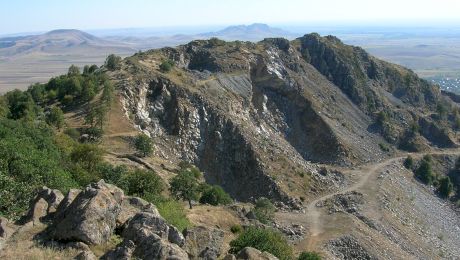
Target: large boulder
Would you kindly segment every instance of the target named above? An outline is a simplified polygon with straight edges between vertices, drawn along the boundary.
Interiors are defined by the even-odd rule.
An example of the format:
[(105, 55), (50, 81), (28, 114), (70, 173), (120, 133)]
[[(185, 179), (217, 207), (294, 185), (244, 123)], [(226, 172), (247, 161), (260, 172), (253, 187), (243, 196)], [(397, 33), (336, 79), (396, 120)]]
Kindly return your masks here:
[(89, 244), (102, 244), (108, 240), (116, 227), (116, 220), (121, 210), (121, 204), (124, 194), (122, 190), (113, 185), (107, 184), (103, 180), (90, 185), (84, 190), (77, 195), (77, 196), (67, 208), (64, 208), (62, 212), (58, 212), (52, 225), (48, 228), (50, 238), (57, 240), (72, 241), (80, 241)]
[(126, 222), (129, 220), (138, 213), (141, 212), (146, 212), (151, 213), (155, 215), (160, 215), (157, 209), (153, 204), (146, 201), (140, 198), (136, 197), (132, 197), (126, 196), (123, 200), (121, 206), (121, 210), (117, 218), (117, 226), (121, 227), (128, 223)]
[(176, 260), (189, 259), (186, 252), (176, 244), (171, 243), (166, 240), (155, 234), (151, 234), (151, 235), (147, 237), (138, 244), (133, 252), (133, 256), (141, 259), (145, 259)]
[(98, 258), (90, 251), (81, 251), (78, 255), (74, 257), (74, 260), (95, 260)]
[(137, 214), (129, 221), (128, 226), (124, 230), (122, 236), (126, 239), (134, 241), (136, 243), (140, 242), (152, 234), (155, 234), (164, 239), (168, 239), (169, 233), (169, 227), (165, 220), (159, 215), (151, 213), (146, 212), (142, 212)]
[(191, 259), (216, 259), (220, 256), (221, 248), (223, 243), (224, 237), (224, 232), (218, 229), (205, 227), (203, 226), (200, 226), (185, 230), (185, 243), (184, 248), (188, 254)]
[(267, 252), (262, 252), (254, 248), (250, 247), (245, 247), (240, 251), (236, 257), (236, 259), (241, 260), (277, 260), (279, 259), (275, 256)]
[(38, 191), (36, 196), (30, 202), (29, 211), (21, 221), (22, 223), (26, 223), (31, 221), (35, 224), (39, 223), (47, 217), (50, 218), (50, 214), (56, 212), (58, 206), (64, 198), (64, 196), (59, 190), (55, 189), (50, 189), (44, 186)]
[(102, 255), (101, 259), (106, 260), (128, 260), (132, 259), (133, 252), (136, 247), (136, 246), (133, 241), (129, 240), (125, 240), (114, 249), (108, 252), (103, 256)]
[(12, 234), (13, 230), (14, 229), (9, 226), (11, 225), (7, 219), (3, 217), (0, 217), (0, 238), (6, 239), (7, 238)]
[(17, 229), (16, 226), (9, 222), (6, 218), (0, 217), (0, 250), (3, 248), (6, 242), (6, 241), (15, 231)]
[(70, 189), (66, 196), (64, 198), (59, 205), (56, 212), (58, 214), (65, 211), (71, 204), (81, 191), (80, 189)]
[[(106, 259), (129, 259), (133, 257), (143, 259), (188, 259), (187, 253), (178, 245), (184, 242), (177, 238), (179, 232), (173, 227), (168, 225), (164, 219), (159, 214), (148, 212), (140, 212), (133, 216), (128, 222), (122, 234), (124, 241), (115, 249), (107, 253), (103, 258)], [(176, 242), (179, 244), (176, 244), (172, 242)]]
[(168, 239), (170, 242), (178, 245), (181, 247), (183, 247), (185, 243), (185, 239), (183, 234), (175, 227), (173, 226), (169, 226), (169, 230)]

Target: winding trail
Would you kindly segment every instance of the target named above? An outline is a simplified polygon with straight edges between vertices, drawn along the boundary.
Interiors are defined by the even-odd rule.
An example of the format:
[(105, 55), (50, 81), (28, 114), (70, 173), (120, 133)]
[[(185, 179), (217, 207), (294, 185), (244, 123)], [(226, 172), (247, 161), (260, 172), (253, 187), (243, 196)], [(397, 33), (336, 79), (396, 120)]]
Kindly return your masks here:
[(321, 209), (316, 206), (319, 202), (329, 199), (337, 195), (353, 191), (359, 189), (365, 185), (368, 181), (370, 177), (379, 173), (381, 169), (385, 168), (385, 167), (405, 158), (408, 155), (391, 158), (376, 164), (367, 165), (359, 169), (346, 171), (351, 174), (359, 174), (359, 179), (357, 182), (343, 190), (340, 190), (320, 197), (314, 200), (309, 203), (306, 209), (306, 216), (304, 216), (308, 219), (310, 230), (310, 237), (308, 238), (308, 242), (307, 247), (311, 248), (315, 247), (317, 241), (317, 237), (324, 232), (323, 225), (321, 221)]
[(329, 199), (337, 195), (361, 189), (366, 185), (373, 185), (369, 181), (372, 177), (376, 176), (383, 171), (384, 168), (403, 160), (409, 155), (415, 158), (420, 158), (427, 154), (434, 155), (460, 155), (460, 149), (443, 149), (417, 153), (404, 153), (400, 154), (396, 157), (389, 158), (380, 162), (364, 165), (357, 169), (347, 170), (343, 171), (349, 175), (359, 176), (356, 182), (344, 189), (323, 195), (310, 202), (305, 209), (306, 213), (302, 214), (286, 213), (280, 213), (281, 217), (282, 218), (292, 223), (298, 223), (307, 226), (309, 230), (308, 238), (301, 244), (304, 244), (308, 250), (315, 250), (319, 241), (321, 241), (321, 236), (326, 232), (324, 220), (327, 216), (323, 216), (322, 208), (317, 207), (317, 204), (322, 201)]

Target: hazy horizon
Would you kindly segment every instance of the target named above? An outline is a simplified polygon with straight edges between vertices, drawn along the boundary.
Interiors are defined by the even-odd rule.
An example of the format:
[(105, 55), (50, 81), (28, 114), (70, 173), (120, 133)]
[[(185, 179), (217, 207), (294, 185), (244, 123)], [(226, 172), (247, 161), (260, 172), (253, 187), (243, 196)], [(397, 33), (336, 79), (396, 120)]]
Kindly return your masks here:
[(280, 2), (274, 0), (249, 2), (240, 0), (224, 3), (218, 3), (208, 0), (185, 1), (175, 0), (164, 2), (137, 0), (127, 2), (116, 0), (66, 2), (50, 0), (37, 1), (33, 2), (22, 0), (0, 3), (0, 35), (22, 34), (44, 32), (56, 29), (77, 29), (87, 31), (126, 29), (146, 29), (162, 31), (192, 32), (222, 28), (232, 25), (262, 23), (281, 28), (300, 26), (323, 26), (344, 27), (348, 26), (403, 27), (441, 27), (445, 28), (460, 27), (460, 18), (457, 13), (460, 8), (460, 1), (452, 0), (408, 0), (404, 1), (390, 0), (383, 2), (360, 0), (343, 1), (339, 0), (309, 1), (293, 0)]

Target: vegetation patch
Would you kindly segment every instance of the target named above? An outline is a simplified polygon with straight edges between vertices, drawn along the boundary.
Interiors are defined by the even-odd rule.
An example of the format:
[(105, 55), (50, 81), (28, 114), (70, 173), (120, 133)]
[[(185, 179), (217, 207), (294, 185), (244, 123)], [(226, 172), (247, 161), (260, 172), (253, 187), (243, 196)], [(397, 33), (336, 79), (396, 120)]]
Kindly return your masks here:
[(246, 247), (252, 247), (257, 249), (261, 251), (265, 251), (270, 253), (283, 260), (293, 259), (293, 252), (287, 241), (280, 232), (270, 229), (265, 229), (250, 227), (245, 230), (234, 240), (230, 242), (230, 252), (236, 254), (241, 250)]

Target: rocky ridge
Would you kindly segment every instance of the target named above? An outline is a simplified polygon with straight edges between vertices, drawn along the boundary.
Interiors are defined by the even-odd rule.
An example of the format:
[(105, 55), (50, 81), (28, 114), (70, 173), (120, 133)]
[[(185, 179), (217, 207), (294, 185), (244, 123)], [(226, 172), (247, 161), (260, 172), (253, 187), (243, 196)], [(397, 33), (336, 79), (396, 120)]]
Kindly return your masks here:
[[(158, 155), (173, 162), (184, 160), (194, 163), (204, 172), (207, 182), (220, 185), (236, 199), (247, 202), (263, 195), (294, 208), (301, 209), (300, 194), (321, 193), (329, 189), (335, 189), (344, 184), (331, 177), (322, 175), (318, 163), (344, 166), (379, 160), (389, 155), (398, 147), (428, 147), (433, 144), (442, 147), (455, 147), (454, 142), (445, 128), (450, 121), (437, 122), (431, 115), (438, 104), (449, 101), (441, 95), (439, 89), (418, 77), (410, 70), (376, 59), (360, 48), (346, 45), (336, 38), (310, 34), (292, 41), (279, 38), (266, 39), (258, 43), (240, 42), (226, 42), (218, 40), (196, 41), (177, 47), (150, 51), (125, 59), (121, 69), (111, 74), (119, 89), (126, 115), (141, 130), (152, 137), (161, 151)], [(161, 71), (158, 66), (165, 60), (170, 60), (176, 65), (171, 72)], [(410, 132), (410, 126), (416, 123), (420, 125), (420, 132)]]

